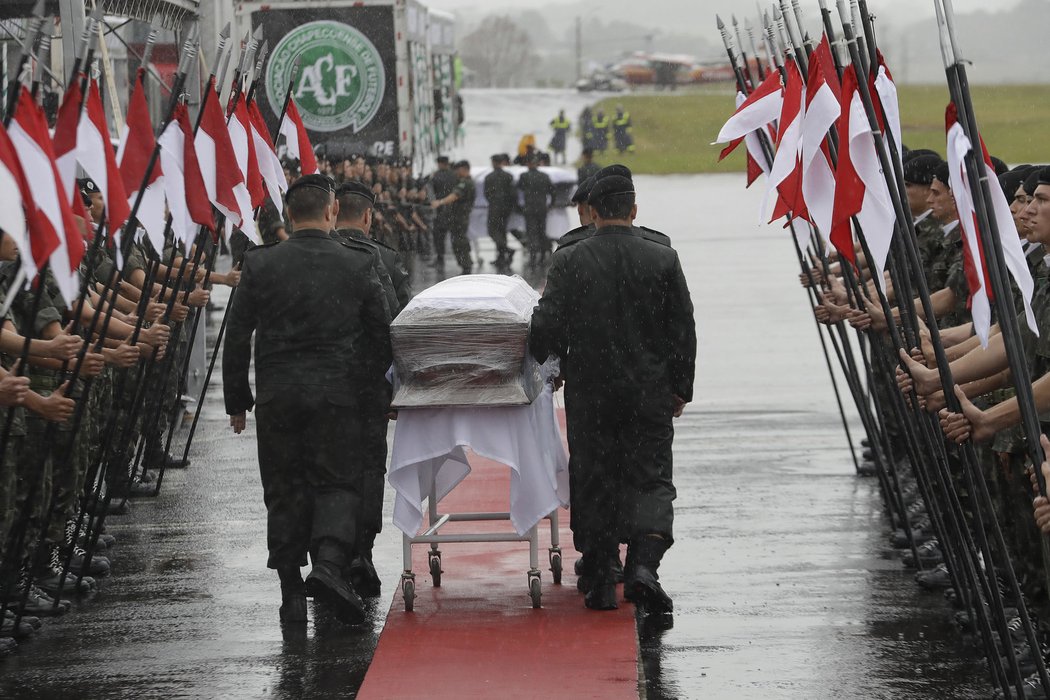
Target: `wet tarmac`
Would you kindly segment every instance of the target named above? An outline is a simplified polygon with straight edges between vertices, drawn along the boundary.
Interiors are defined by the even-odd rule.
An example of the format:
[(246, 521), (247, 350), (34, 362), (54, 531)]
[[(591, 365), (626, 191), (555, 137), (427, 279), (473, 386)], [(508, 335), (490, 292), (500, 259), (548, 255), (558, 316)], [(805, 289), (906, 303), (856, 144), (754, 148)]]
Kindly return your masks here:
[[(786, 231), (756, 224), (760, 192), (744, 192), (742, 176), (638, 177), (640, 223), (668, 232), (680, 253), (694, 299), (700, 342), (696, 399), (676, 425), (676, 541), (661, 572), (676, 605), (673, 629), (641, 629), (641, 654), (646, 698), (984, 698), (992, 694), (982, 664), (949, 623), (951, 612), (940, 595), (920, 592), (886, 544), (888, 533), (874, 479), (856, 478)], [(113, 551), (113, 572), (93, 598), (77, 602), (72, 613), (49, 623), (14, 655), (0, 662), (0, 697), (174, 698), (179, 697), (294, 698), (355, 697), (381, 630), (400, 567), (400, 534), (389, 524), (377, 542), (376, 563), (386, 587), (361, 630), (321, 618), (299, 635), (283, 636), (277, 621), (279, 590), (276, 577), (265, 568), (265, 518), (255, 460), (254, 422), (238, 437), (227, 428), (218, 374), (210, 390), (188, 469), (168, 472), (159, 498), (134, 500), (132, 515), (110, 519), (108, 529), (119, 541)], [(525, 278), (540, 285), (543, 274), (531, 271)], [(482, 673), (464, 658), (463, 673)], [(481, 258), (492, 260), (491, 245), (485, 243)], [(419, 284), (435, 279), (428, 269)]]

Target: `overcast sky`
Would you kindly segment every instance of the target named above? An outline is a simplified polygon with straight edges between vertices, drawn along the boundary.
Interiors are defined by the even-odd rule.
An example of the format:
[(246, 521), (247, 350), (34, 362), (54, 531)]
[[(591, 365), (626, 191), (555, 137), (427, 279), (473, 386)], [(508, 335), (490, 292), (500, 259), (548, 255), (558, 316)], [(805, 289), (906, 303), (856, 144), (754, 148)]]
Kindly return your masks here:
[[(689, 23), (713, 23), (713, 16), (719, 12), (727, 18), (733, 13), (755, 13), (755, 3), (751, 0), (648, 0), (639, 4), (640, 20), (646, 25), (677, 32), (688, 31)], [(427, 5), (440, 9), (451, 10), (466, 8), (478, 9), (487, 14), (531, 8), (584, 4), (569, 0), (423, 0)], [(869, 0), (868, 4), (870, 11), (896, 23), (933, 15), (933, 0)], [(1021, 0), (954, 0), (955, 10), (960, 13), (981, 10), (992, 12), (1009, 9), (1017, 5)], [(816, 0), (801, 0), (804, 15), (817, 15), (818, 7)], [(604, 0), (587, 0), (586, 4), (598, 10), (605, 4)], [(772, 5), (769, 1), (760, 3), (764, 7)], [(829, 0), (831, 6), (835, 0)]]

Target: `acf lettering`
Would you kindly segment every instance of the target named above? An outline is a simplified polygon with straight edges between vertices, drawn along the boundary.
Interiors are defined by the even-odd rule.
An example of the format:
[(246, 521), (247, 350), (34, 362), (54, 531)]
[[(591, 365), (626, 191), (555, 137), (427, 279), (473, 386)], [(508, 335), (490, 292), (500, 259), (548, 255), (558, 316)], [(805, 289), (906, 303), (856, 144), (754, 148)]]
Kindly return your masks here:
[[(319, 57), (312, 65), (304, 67), (296, 90), (295, 97), (300, 99), (309, 94), (318, 105), (329, 107), (335, 106), (339, 98), (352, 96), (349, 90), (358, 75), (358, 68), (352, 64), (336, 65), (332, 52)], [(333, 83), (335, 87), (334, 91), (330, 92), (324, 87)]]

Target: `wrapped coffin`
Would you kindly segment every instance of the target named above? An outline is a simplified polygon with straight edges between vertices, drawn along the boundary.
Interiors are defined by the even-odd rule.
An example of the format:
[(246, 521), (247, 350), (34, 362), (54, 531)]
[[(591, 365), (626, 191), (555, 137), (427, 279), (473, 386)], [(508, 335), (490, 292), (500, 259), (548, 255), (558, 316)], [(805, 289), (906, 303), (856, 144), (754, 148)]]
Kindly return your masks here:
[(543, 384), (540, 367), (529, 354), (526, 347), (529, 322), (539, 296), (522, 278), (499, 275), (467, 275), (448, 279), (418, 294), (401, 312), (391, 325), (394, 362), (395, 391), (392, 404), (394, 408), (449, 406), (505, 406), (530, 404), (539, 393)]

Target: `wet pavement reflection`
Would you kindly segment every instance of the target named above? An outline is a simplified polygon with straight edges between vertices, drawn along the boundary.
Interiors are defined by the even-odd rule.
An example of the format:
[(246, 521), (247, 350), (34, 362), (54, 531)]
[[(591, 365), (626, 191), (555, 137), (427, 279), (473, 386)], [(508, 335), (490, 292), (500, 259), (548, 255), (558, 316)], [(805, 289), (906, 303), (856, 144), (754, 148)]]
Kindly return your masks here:
[[(676, 426), (677, 538), (660, 573), (677, 606), (674, 619), (639, 626), (644, 693), (646, 698), (979, 698), (991, 695), (982, 663), (950, 625), (951, 610), (940, 595), (921, 592), (889, 548), (875, 480), (855, 477), (786, 231), (754, 222), (760, 193), (744, 191), (741, 176), (638, 178), (640, 222), (669, 233), (683, 260), (694, 298), (700, 343), (696, 400)], [(353, 697), (371, 659), (400, 569), (400, 537), (388, 521), (392, 500), (388, 492), (387, 526), (377, 542), (376, 563), (385, 585), (362, 629), (346, 628), (322, 614), (303, 631), (283, 633), (276, 618), (280, 597), (276, 576), (265, 568), (265, 516), (256, 467), (253, 421), (241, 437), (229, 431), (221, 401), (221, 376), (216, 375), (187, 469), (167, 473), (160, 497), (134, 500), (132, 515), (111, 519), (107, 529), (119, 540), (113, 551), (114, 572), (94, 598), (78, 601), (70, 614), (49, 623), (13, 656), (0, 661), (0, 697), (174, 698), (179, 697), (296, 698)], [(437, 274), (421, 267), (419, 284), (432, 283)], [(543, 271), (527, 271), (530, 282), (540, 286)], [(465, 658), (463, 673), (484, 673)], [(207, 330), (212, 337), (221, 315), (215, 314)], [(482, 244), (482, 256), (492, 260), (491, 244)]]

